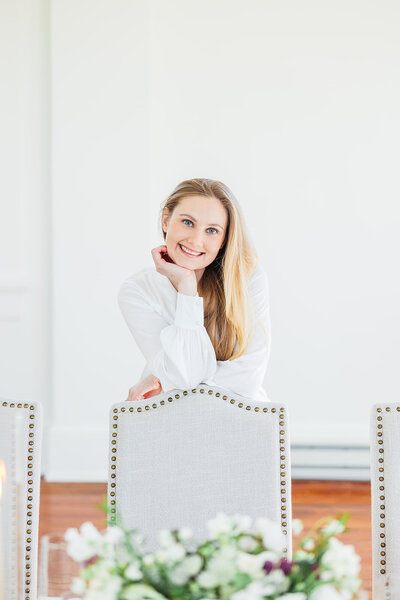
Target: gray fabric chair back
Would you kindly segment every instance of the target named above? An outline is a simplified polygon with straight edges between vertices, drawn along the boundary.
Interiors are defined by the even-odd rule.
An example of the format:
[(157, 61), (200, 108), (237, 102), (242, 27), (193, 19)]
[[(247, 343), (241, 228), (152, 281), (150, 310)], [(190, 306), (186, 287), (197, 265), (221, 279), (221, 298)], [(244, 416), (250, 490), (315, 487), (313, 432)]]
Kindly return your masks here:
[(157, 532), (162, 529), (176, 529), (182, 526), (190, 527), (198, 541), (207, 536), (206, 521), (220, 512), (228, 514), (246, 514), (253, 518), (266, 517), (279, 523), (287, 541), (288, 556), (291, 552), (291, 503), (290, 448), (286, 408), (283, 404), (263, 403), (236, 396), (220, 388), (202, 385), (192, 390), (176, 390), (136, 402), (115, 403), (110, 412), (110, 461), (108, 495), (112, 519), (119, 518), (125, 527), (136, 528), (145, 535), (149, 550), (157, 546)]
[(0, 460), (6, 475), (1, 503), (0, 524), (3, 542), (2, 575), (5, 586), (5, 599), (12, 600), (20, 599), (37, 600), (37, 571), (39, 510), (42, 425), (40, 404), (36, 402), (25, 403), (6, 400), (0, 400)]
[(371, 412), (371, 497), (373, 596), (374, 600), (395, 600), (400, 597), (400, 521), (397, 509), (400, 503), (400, 404), (375, 404)]

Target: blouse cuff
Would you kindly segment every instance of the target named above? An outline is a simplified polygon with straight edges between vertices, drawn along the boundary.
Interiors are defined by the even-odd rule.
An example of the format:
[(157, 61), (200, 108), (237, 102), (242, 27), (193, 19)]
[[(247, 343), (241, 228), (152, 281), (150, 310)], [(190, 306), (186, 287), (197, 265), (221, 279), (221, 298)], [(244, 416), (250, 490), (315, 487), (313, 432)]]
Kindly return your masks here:
[(195, 328), (198, 326), (203, 326), (204, 322), (203, 302), (203, 298), (198, 296), (192, 296), (178, 292), (177, 297), (175, 319), (175, 325), (187, 328)]

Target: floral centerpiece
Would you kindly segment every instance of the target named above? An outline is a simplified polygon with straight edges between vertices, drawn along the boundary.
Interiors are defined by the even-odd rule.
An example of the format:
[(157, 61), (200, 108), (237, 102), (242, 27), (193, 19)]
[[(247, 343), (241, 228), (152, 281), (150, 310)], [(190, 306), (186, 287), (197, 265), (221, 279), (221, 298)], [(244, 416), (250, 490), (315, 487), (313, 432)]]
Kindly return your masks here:
[[(335, 537), (346, 529), (347, 515), (334, 519), (326, 519), (317, 523), (301, 541), (291, 561), (284, 556), (285, 540), (278, 525), (265, 518), (258, 518), (253, 524), (250, 517), (238, 515), (230, 516), (221, 513), (207, 522), (208, 538), (200, 543), (195, 542), (190, 528), (159, 531), (159, 548), (152, 552), (145, 552), (143, 536), (136, 531), (126, 531), (116, 525), (109, 526), (104, 532), (100, 532), (90, 523), (83, 524), (80, 529), (70, 529), (65, 533), (69, 555), (83, 565), (79, 578), (74, 580), (73, 592), (86, 600), (330, 600), (348, 600), (365, 598), (359, 590), (361, 583), (359, 578), (360, 560), (352, 545), (345, 545)], [(293, 531), (299, 533), (302, 526), (299, 520), (294, 520)]]

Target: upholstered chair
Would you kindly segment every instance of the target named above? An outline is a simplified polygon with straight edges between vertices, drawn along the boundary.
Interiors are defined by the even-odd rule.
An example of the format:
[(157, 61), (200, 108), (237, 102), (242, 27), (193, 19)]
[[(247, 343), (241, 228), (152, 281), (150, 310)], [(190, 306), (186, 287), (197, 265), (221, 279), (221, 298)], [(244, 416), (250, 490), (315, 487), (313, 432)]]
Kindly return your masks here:
[(219, 513), (248, 515), (253, 518), (266, 517), (279, 523), (287, 541), (287, 555), (291, 553), (291, 503), (290, 448), (286, 406), (280, 404), (258, 402), (237, 396), (223, 389), (200, 384), (196, 389), (170, 391), (148, 399), (115, 404), (110, 410), (110, 456), (108, 494), (112, 520), (120, 521), (125, 527), (136, 528), (145, 535), (149, 550), (157, 546), (157, 532), (162, 529), (175, 529), (185, 526), (189, 527), (199, 541), (207, 535), (206, 521)]
[(0, 538), (1, 542), (0, 555), (0, 579), (3, 585), (4, 598), (8, 600), (37, 600), (37, 567), (41, 448), (42, 431), (41, 410), (40, 404), (35, 402), (26, 403), (6, 400), (0, 400), (0, 468), (2, 480), (2, 497), (0, 503)]
[(371, 417), (371, 489), (372, 523), (372, 557), (373, 579), (373, 600), (397, 600), (400, 596), (400, 522), (398, 510), (400, 499), (400, 403), (398, 404), (377, 404), (372, 408)]

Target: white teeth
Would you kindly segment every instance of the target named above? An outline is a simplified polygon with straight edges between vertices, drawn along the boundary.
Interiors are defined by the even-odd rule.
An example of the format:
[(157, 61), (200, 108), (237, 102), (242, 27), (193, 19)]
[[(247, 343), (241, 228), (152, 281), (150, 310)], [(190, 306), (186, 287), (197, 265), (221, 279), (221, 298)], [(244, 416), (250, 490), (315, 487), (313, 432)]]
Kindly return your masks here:
[(191, 251), (187, 248), (181, 244), (180, 243), (181, 248), (186, 252), (188, 253), (196, 256), (199, 256), (203, 253), (196, 253), (192, 251)]

